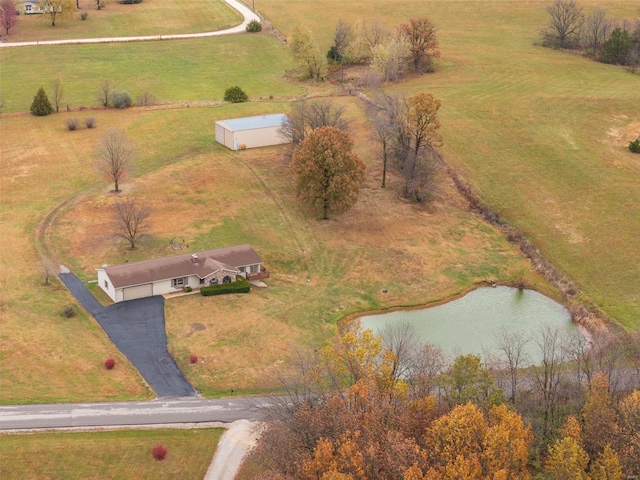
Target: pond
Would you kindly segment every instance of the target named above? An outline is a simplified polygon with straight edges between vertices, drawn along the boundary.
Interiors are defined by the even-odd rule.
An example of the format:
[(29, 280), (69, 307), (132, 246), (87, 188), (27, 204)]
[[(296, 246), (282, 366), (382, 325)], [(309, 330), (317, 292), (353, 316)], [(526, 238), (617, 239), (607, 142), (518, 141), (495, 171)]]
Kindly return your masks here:
[[(404, 310), (388, 313), (361, 317), (362, 329), (371, 329), (377, 334), (389, 323), (407, 323), (413, 327), (421, 340), (441, 347), (444, 353), (452, 358), (461, 354), (474, 353), (484, 356), (485, 352), (495, 350), (496, 346), (495, 332), (499, 330), (518, 331), (533, 336), (547, 325), (560, 327), (561, 331), (570, 334), (577, 334), (577, 327), (572, 323), (569, 312), (559, 303), (533, 290), (522, 290), (504, 286), (479, 288), (460, 298), (444, 304), (418, 310)], [(534, 342), (529, 342), (526, 349), (531, 361), (537, 363), (540, 357)]]

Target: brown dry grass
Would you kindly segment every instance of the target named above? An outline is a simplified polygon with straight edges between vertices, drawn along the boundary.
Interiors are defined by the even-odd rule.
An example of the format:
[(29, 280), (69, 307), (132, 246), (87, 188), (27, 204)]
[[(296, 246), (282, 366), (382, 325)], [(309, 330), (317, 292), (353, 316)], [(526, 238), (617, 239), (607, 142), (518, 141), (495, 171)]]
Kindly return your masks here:
[[(152, 207), (151, 235), (133, 252), (111, 234), (113, 194), (103, 188), (88, 195), (61, 218), (54, 231), (54, 238), (74, 267), (90, 278), (95, 267), (104, 262), (113, 263), (172, 254), (168, 241), (174, 237), (184, 238), (189, 251), (247, 242), (254, 245), (271, 271), (268, 289), (255, 289), (247, 296), (213, 297), (188, 296), (167, 301), (167, 329), (171, 351), (196, 387), (205, 394), (223, 394), (231, 390), (250, 392), (274, 386), (265, 380), (270, 369), (286, 361), (290, 346), (319, 345), (333, 335), (337, 319), (356, 311), (436, 301), (486, 279), (508, 281), (524, 275), (531, 284), (547, 288), (513, 247), (493, 229), (464, 211), (465, 204), (448, 178), (442, 176), (440, 189), (427, 206), (404, 203), (398, 197), (400, 179), (392, 176), (389, 189), (379, 189), (381, 170), (359, 101), (349, 97), (335, 97), (335, 101), (346, 106), (357, 148), (369, 167), (358, 204), (348, 213), (323, 222), (305, 214), (295, 201), (290, 174), (280, 148), (266, 148), (234, 153), (215, 145), (203, 154), (185, 154), (180, 161), (158, 166), (145, 175), (127, 182), (122, 196), (136, 196)], [(197, 108), (181, 114), (186, 129), (198, 119)], [(189, 365), (190, 354), (199, 356), (198, 364)]]

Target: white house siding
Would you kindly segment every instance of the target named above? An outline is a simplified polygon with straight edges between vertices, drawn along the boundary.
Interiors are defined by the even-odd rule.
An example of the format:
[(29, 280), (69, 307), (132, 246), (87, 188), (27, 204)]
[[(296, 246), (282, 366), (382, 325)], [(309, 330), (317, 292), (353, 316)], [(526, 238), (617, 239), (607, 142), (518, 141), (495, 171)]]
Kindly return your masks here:
[(121, 300), (116, 300), (116, 290), (106, 273), (104, 269), (97, 269), (98, 275), (98, 284), (101, 289), (115, 302), (119, 301)]

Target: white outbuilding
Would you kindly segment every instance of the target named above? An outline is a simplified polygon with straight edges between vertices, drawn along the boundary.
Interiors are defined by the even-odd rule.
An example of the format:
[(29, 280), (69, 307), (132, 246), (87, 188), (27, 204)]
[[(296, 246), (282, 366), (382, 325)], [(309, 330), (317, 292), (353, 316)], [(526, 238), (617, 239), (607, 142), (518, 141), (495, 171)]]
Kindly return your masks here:
[(287, 119), (286, 114), (270, 114), (256, 116), (222, 120), (215, 122), (215, 131), (216, 141), (233, 150), (239, 150), (288, 143), (288, 140), (280, 134), (279, 130)]

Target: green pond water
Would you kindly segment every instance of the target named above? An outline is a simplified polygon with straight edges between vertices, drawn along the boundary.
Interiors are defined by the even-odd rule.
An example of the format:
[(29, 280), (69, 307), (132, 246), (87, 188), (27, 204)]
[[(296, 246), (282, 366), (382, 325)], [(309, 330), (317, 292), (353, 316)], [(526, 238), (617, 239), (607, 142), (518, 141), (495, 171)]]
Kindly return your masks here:
[[(362, 329), (371, 329), (378, 334), (388, 323), (409, 323), (423, 342), (440, 346), (445, 354), (452, 358), (460, 354), (475, 353), (484, 356), (486, 352), (495, 351), (496, 346), (495, 333), (500, 330), (523, 332), (533, 337), (547, 325), (556, 326), (568, 334), (578, 334), (577, 327), (572, 323), (569, 312), (559, 303), (533, 290), (519, 290), (511, 287), (499, 286), (494, 288), (488, 287), (479, 288), (458, 299), (438, 306), (417, 310), (408, 310), (361, 317)], [(536, 343), (532, 341), (526, 346), (531, 363), (537, 363), (540, 357)]]

